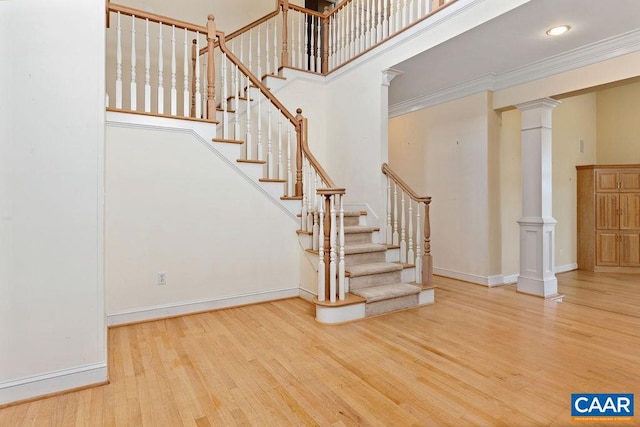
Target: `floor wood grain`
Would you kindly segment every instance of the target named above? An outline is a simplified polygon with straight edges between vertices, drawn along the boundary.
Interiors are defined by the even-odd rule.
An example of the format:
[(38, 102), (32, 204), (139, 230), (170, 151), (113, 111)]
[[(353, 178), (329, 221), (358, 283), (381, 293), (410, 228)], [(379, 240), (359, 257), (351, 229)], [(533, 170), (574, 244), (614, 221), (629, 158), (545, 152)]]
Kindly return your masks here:
[(436, 304), (339, 326), (324, 326), (313, 321), (314, 306), (298, 298), (115, 328), (109, 330), (109, 364), (111, 384), (1, 409), (0, 426), (227, 426), (244, 425), (267, 426), (411, 426), (464, 425), (503, 426), (570, 425), (570, 393), (634, 393), (640, 397), (640, 279), (638, 275), (600, 274), (577, 271), (558, 275), (559, 290), (566, 298), (561, 304), (517, 293), (514, 286), (487, 288), (436, 276)]

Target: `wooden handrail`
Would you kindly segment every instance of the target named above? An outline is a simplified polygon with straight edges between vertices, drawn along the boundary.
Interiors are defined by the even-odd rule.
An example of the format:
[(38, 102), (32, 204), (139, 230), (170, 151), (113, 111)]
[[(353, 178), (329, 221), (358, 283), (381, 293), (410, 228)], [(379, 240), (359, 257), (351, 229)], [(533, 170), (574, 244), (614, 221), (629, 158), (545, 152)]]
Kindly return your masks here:
[(227, 40), (230, 40), (234, 38), (251, 29), (256, 27), (270, 19), (278, 15), (280, 11), (279, 8), (274, 11), (268, 14), (249, 24), (248, 24), (241, 28), (233, 32), (227, 36)]
[(391, 169), (387, 163), (382, 163), (382, 172), (387, 175), (403, 189), (414, 201), (419, 202), (423, 202), (427, 203), (431, 201), (431, 196), (420, 196), (412, 189)]
[(296, 119), (301, 123), (300, 133), (301, 143), (300, 144), (302, 151), (305, 155), (320, 177), (328, 187), (327, 190), (339, 190), (336, 186), (333, 181), (311, 152), (308, 146), (307, 135), (307, 119), (302, 116), (302, 110), (298, 107)]
[(149, 21), (169, 25), (174, 25), (179, 28), (201, 33), (205, 35), (207, 34), (207, 27), (197, 25), (156, 14), (147, 12), (126, 6), (107, 2), (106, 6), (108, 11), (119, 12), (126, 15), (144, 19), (149, 19)]

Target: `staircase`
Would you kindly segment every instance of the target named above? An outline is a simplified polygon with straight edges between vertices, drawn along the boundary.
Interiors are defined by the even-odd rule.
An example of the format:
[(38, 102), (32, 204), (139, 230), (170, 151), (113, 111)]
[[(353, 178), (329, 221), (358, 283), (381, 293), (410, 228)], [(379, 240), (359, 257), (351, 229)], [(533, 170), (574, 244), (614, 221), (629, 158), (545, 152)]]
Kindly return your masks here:
[[(335, 324), (434, 303), (434, 289), (429, 286), (431, 270), (429, 211), (430, 198), (417, 196), (385, 163), (381, 172), (387, 176), (387, 197), (386, 228), (381, 232), (377, 224), (368, 224), (366, 211), (344, 212), (345, 189), (337, 187), (309, 149), (307, 138), (307, 122), (299, 108), (295, 116), (275, 97), (269, 88), (286, 84), (285, 77), (275, 74), (276, 59), (266, 67), (267, 73), (261, 79), (260, 50), (256, 51), (257, 71), (252, 70), (252, 53), (245, 66), (241, 40), (239, 56), (234, 53), (234, 43), (227, 45), (224, 33), (216, 30), (214, 17), (209, 15), (206, 26), (195, 25), (110, 3), (108, 7), (115, 20), (116, 59), (115, 110), (177, 119), (179, 105), (184, 118), (216, 132), (210, 143), (247, 177), (255, 182), (293, 218), (298, 214), (300, 218), (299, 236), (302, 247), (312, 258), (312, 264), (317, 274), (317, 283), (300, 283), (304, 289), (317, 289), (316, 318), (321, 323)], [(130, 88), (130, 110), (123, 110), (121, 15), (131, 18), (131, 37), (134, 41), (136, 22), (145, 28), (145, 60), (144, 113), (136, 108), (136, 82), (132, 80)], [(149, 51), (149, 22), (156, 23), (160, 35), (157, 56), (160, 65), (164, 57), (162, 34), (170, 40), (171, 83), (170, 98), (164, 98), (165, 88), (158, 86), (157, 111), (152, 111)], [(183, 41), (183, 53), (176, 56), (175, 45)], [(184, 63), (183, 75), (176, 74), (176, 63)], [(176, 83), (183, 79), (183, 94), (180, 98)], [(135, 55), (132, 51), (131, 70), (135, 77)], [(424, 209), (425, 226), (421, 234), (421, 213)], [(167, 80), (159, 66), (159, 81)], [(186, 45), (193, 38), (190, 55)], [(171, 32), (165, 22), (173, 23)], [(328, 65), (324, 62), (321, 68), (326, 70)], [(268, 49), (265, 58), (271, 58)]]

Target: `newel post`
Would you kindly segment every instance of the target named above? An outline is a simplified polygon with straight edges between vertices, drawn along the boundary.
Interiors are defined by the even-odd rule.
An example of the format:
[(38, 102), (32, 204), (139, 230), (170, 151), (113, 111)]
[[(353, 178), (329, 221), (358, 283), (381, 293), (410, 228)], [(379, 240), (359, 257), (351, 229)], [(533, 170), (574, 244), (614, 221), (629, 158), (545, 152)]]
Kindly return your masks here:
[(430, 239), (430, 218), (429, 211), (431, 199), (430, 197), (424, 201), (425, 207), (424, 224), (424, 228), (423, 232), (424, 236), (424, 250), (422, 264), (423, 265), (422, 272), (422, 284), (431, 284), (433, 279), (433, 263), (431, 254)]
[(329, 10), (328, 5), (324, 7), (323, 25), (322, 51), (321, 73), (328, 73), (329, 51)]
[(281, 66), (285, 67), (289, 66), (288, 41), (288, 20), (289, 0), (282, 0), (281, 5), (283, 13), (282, 34), (282, 41), (281, 62)]
[(208, 46), (207, 65), (207, 119), (214, 120), (216, 116), (215, 95), (215, 75), (214, 52), (214, 43), (216, 36), (216, 26), (214, 21), (215, 19), (214, 15), (209, 14), (207, 24), (207, 42)]
[(306, 143), (307, 135), (307, 120), (301, 115), (302, 111), (299, 107), (296, 111), (296, 120), (298, 123), (296, 130), (297, 134), (296, 161), (296, 178), (294, 190), (294, 197), (302, 197), (303, 193), (303, 183), (302, 179), (303, 173), (302, 167), (303, 159), (303, 147)]

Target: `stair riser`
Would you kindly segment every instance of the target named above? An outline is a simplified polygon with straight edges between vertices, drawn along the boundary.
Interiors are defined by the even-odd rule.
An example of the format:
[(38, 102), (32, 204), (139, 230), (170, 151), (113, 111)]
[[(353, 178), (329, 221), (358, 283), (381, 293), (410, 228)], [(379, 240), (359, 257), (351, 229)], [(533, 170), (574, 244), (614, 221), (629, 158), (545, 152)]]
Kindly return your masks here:
[(354, 216), (345, 216), (344, 219), (344, 225), (347, 226), (355, 226), (360, 225), (360, 217)]
[(356, 243), (371, 243), (372, 241), (372, 233), (368, 232), (369, 233), (345, 233), (345, 244)]
[(373, 316), (390, 312), (416, 307), (419, 305), (419, 294), (411, 295), (365, 304), (365, 317)]
[(385, 262), (385, 251), (381, 252), (372, 252), (356, 254), (349, 254), (345, 255), (345, 265), (350, 266), (360, 264), (368, 263)]
[(386, 284), (396, 283), (401, 281), (401, 271), (394, 271), (392, 272), (382, 273), (356, 277), (351, 277), (349, 283), (350, 289), (353, 290), (362, 289), (362, 288)]

